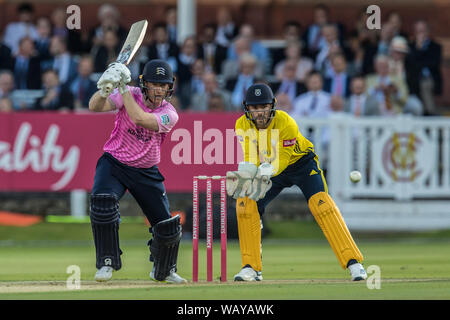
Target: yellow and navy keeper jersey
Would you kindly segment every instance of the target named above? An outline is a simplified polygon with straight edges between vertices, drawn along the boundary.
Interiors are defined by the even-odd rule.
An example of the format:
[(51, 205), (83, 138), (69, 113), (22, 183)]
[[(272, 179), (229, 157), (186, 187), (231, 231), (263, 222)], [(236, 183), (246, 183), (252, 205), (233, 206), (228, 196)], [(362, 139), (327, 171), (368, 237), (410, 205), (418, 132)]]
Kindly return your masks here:
[(274, 168), (274, 177), (284, 171), (286, 167), (294, 163), (307, 154), (314, 151), (314, 145), (300, 133), (298, 126), (295, 120), (285, 112), (280, 110), (276, 110), (275, 114), (268, 128), (257, 130), (254, 123), (246, 118), (245, 114), (236, 121), (235, 128), (236, 135), (242, 147), (244, 157), (244, 161), (251, 162), (258, 166), (263, 162), (268, 162), (272, 164)]

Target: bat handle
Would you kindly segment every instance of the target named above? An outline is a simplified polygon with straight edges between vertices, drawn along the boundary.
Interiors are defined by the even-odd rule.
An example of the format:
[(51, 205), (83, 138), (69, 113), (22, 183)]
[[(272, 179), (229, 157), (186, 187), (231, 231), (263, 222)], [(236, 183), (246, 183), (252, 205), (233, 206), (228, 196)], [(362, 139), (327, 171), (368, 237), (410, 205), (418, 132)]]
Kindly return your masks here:
[(104, 96), (109, 96), (111, 93), (113, 89), (113, 85), (111, 83), (108, 83), (102, 88), (102, 92)]

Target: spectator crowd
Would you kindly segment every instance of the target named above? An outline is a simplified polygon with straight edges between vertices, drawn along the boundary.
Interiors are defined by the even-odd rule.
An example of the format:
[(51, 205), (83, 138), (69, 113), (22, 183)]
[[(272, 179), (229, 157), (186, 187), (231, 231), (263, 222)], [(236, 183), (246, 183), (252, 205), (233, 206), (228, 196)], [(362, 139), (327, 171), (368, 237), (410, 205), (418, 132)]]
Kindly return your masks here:
[[(145, 61), (158, 58), (168, 61), (176, 74), (175, 94), (171, 102), (180, 111), (240, 111), (246, 89), (255, 82), (265, 82), (271, 86), (277, 98), (279, 108), (293, 115), (303, 117), (326, 117), (332, 113), (343, 112), (357, 116), (411, 114), (416, 116), (437, 114), (435, 98), (442, 93), (441, 58), (442, 50), (440, 44), (435, 41), (427, 21), (416, 20), (410, 34), (405, 33), (399, 13), (391, 11), (379, 30), (367, 30), (366, 25), (367, 15), (363, 11), (351, 30), (337, 21), (330, 21), (330, 8), (319, 3), (314, 9), (312, 25), (303, 25), (301, 21), (286, 21), (283, 27), (282, 45), (274, 46), (267, 41), (258, 40), (251, 25), (246, 23), (239, 25), (234, 21), (229, 8), (217, 8), (215, 20), (201, 27), (198, 34), (186, 37), (181, 44), (177, 45), (176, 7), (168, 7), (165, 12), (165, 20), (150, 26), (151, 40), (143, 45), (129, 67), (135, 86)], [(98, 25), (83, 36), (79, 30), (66, 29), (66, 13), (64, 8), (57, 8), (48, 16), (35, 17), (32, 4), (24, 3), (18, 5), (18, 20), (7, 24), (0, 42), (0, 112), (34, 110), (87, 110), (89, 99), (96, 90), (96, 82), (100, 75), (117, 56), (128, 31), (122, 25), (119, 11), (114, 5), (104, 4), (98, 9)]]

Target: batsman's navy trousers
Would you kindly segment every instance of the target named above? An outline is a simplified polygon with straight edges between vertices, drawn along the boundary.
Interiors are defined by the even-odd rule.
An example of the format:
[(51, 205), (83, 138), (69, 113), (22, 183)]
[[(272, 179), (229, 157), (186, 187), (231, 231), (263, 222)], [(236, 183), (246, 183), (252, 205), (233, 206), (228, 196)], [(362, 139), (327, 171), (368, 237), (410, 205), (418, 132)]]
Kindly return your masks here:
[(128, 189), (136, 201), (152, 226), (163, 220), (170, 218), (169, 203), (163, 182), (164, 178), (156, 165), (150, 168), (136, 168), (125, 165), (108, 153), (104, 153), (99, 159), (97, 163), (92, 194), (114, 194), (119, 200)]
[(299, 187), (307, 200), (308, 201), (311, 196), (319, 192), (328, 192), (327, 185), (322, 171), (319, 166), (318, 157), (315, 153), (311, 152), (301, 158), (296, 162), (288, 166), (283, 172), (276, 176), (271, 178), (272, 183), (272, 187), (266, 194), (264, 198), (257, 201), (258, 211), (261, 216), (264, 214), (265, 208), (283, 189), (295, 185)]

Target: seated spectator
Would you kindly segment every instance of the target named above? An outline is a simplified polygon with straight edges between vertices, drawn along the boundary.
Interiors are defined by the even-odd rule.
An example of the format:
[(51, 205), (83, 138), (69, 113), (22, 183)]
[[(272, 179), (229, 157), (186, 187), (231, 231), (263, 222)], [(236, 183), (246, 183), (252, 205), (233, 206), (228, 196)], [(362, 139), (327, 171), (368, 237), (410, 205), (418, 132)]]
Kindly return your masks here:
[(176, 43), (177, 43), (177, 10), (176, 6), (170, 6), (165, 9), (165, 16), (166, 28), (168, 36), (169, 42)]
[(324, 40), (319, 52), (318, 53), (315, 60), (315, 69), (319, 71), (324, 76), (330, 76), (332, 71), (331, 62), (331, 57), (339, 53), (343, 54), (345, 57), (345, 59), (349, 61), (353, 59), (353, 55), (350, 49), (345, 46), (344, 44), (339, 41), (338, 33), (338, 29), (336, 25), (329, 24), (322, 27), (322, 33)]
[(276, 95), (277, 103), (277, 105), (276, 103), (277, 110), (281, 110), (287, 112), (288, 114), (292, 113), (293, 109), (293, 102), (289, 96), (285, 93), (280, 93)]
[(51, 36), (58, 36), (64, 39), (64, 40), (67, 45), (67, 50), (73, 54), (77, 54), (83, 52), (87, 52), (91, 48), (88, 44), (83, 42), (81, 38), (81, 34), (79, 30), (71, 29), (67, 29), (67, 15), (65, 7), (59, 7), (52, 11), (50, 18), (53, 25), (52, 32)]
[(377, 46), (377, 54), (388, 55), (389, 53), (389, 47), (392, 40), (394, 36), (394, 31), (393, 26), (389, 23), (387, 22), (382, 25), (380, 32), (380, 35)]
[(279, 79), (283, 78), (283, 73), (284, 65), (287, 60), (296, 61), (296, 70), (295, 77), (299, 82), (304, 82), (307, 74), (312, 71), (313, 67), (313, 62), (310, 58), (302, 56), (301, 51), (301, 43), (298, 41), (292, 41), (287, 44), (285, 51), (285, 55), (286, 59), (279, 62), (275, 67), (275, 76)]
[(104, 33), (102, 45), (100, 45), (93, 55), (94, 61), (94, 69), (96, 73), (102, 73), (107, 69), (108, 65), (116, 60), (121, 49), (121, 46), (119, 42), (119, 39), (115, 32), (111, 30), (109, 30)]
[(58, 72), (59, 81), (64, 85), (70, 85), (70, 84), (76, 76), (77, 72), (77, 64), (73, 57), (67, 49), (67, 43), (64, 37), (58, 36), (52, 36), (50, 43), (50, 49), (51, 59), (46, 61), (41, 64), (43, 70), (52, 69)]
[[(222, 68), (222, 72), (224, 83), (230, 79), (235, 78), (239, 75), (240, 65), (240, 61), (241, 57), (245, 54), (247, 55), (251, 54), (250, 51), (250, 44), (247, 38), (241, 37), (237, 37), (233, 43), (238, 59), (236, 60), (228, 59), (224, 61)], [(255, 59), (255, 68), (254, 72), (257, 78), (262, 78), (264, 75), (264, 69), (262, 63), (258, 60)]]
[(204, 93), (197, 93), (192, 96), (191, 105), (190, 110), (194, 111), (205, 112), (210, 110), (210, 105), (216, 105), (216, 101), (211, 101), (218, 97), (220, 97), (221, 104), (223, 104), (223, 111), (239, 111), (241, 108), (233, 108), (231, 101), (231, 95), (228, 91), (220, 89), (217, 82), (216, 75), (212, 72), (205, 72), (203, 75)]
[[(252, 26), (248, 24), (245, 24), (240, 27), (239, 36), (247, 39), (250, 45), (250, 52), (256, 59), (262, 63), (264, 68), (264, 72), (270, 72), (271, 59), (268, 49), (259, 41), (254, 39), (254, 30)], [(228, 48), (227, 59), (232, 60), (238, 60), (238, 55), (233, 44)]]
[(194, 63), (197, 59), (197, 45), (195, 36), (189, 36), (185, 38), (185, 39), (181, 47), (180, 52), (176, 57), (174, 70), (177, 76), (177, 80), (180, 87), (182, 86), (190, 80), (192, 76), (191, 68)]
[(427, 22), (420, 20), (414, 24), (414, 40), (410, 45), (410, 55), (411, 65), (414, 66), (411, 84), (412, 93), (416, 94), (420, 98), (423, 103), (425, 111), (425, 115), (432, 115), (436, 113), (435, 100), (435, 96), (442, 94), (442, 86), (443, 86), (441, 70), (442, 62), (442, 49), (441, 45), (434, 41), (430, 35), (430, 31)]
[(148, 60), (157, 59), (167, 60), (170, 57), (177, 57), (179, 53), (179, 49), (176, 43), (170, 42), (165, 23), (158, 23), (153, 26), (152, 41), (148, 47), (147, 52)]
[(8, 70), (3, 70), (5, 71), (0, 71), (0, 98), (5, 98), (9, 97), (14, 88), (14, 76), (12, 72)]
[(97, 86), (95, 81), (90, 78), (93, 72), (94, 68), (93, 60), (91, 56), (87, 55), (81, 58), (78, 65), (78, 72), (77, 76), (73, 81), (70, 86), (70, 90), (74, 98), (74, 109), (84, 109), (88, 108), (89, 100), (92, 96), (97, 90)]
[(408, 44), (406, 39), (400, 36), (395, 36), (391, 42), (389, 52), (389, 71), (391, 75), (401, 78), (407, 85), (409, 93), (408, 99), (405, 105), (405, 108), (414, 114), (419, 115), (423, 114), (424, 107), (417, 94), (421, 91), (417, 86), (417, 81), (414, 80), (419, 76), (415, 71), (417, 70), (411, 60), (411, 56), (408, 55), (409, 49)]
[(35, 46), (39, 57), (41, 61), (47, 60), (51, 58), (49, 50), (51, 34), (52, 32), (52, 28), (50, 20), (46, 17), (40, 17), (37, 21), (36, 25), (38, 37), (35, 41)]
[(347, 64), (345, 58), (342, 54), (336, 54), (331, 58), (332, 70), (331, 75), (324, 78), (324, 90), (334, 96), (347, 97), (350, 95), (350, 84), (351, 78), (347, 72)]
[(215, 39), (218, 44), (227, 48), (238, 34), (238, 29), (233, 20), (231, 13), (229, 9), (225, 7), (220, 7), (217, 12), (216, 18), (217, 26)]
[(222, 63), (226, 60), (227, 54), (227, 48), (217, 43), (215, 39), (216, 27), (212, 24), (208, 24), (203, 27), (201, 37), (201, 41), (198, 46), (197, 53), (198, 51), (198, 57), (204, 60), (206, 64), (207, 69), (214, 72), (218, 74), (222, 73)]
[[(305, 50), (304, 54), (310, 57), (315, 60), (318, 53), (325, 44), (327, 40), (325, 38), (323, 32), (323, 28), (327, 25), (332, 24), (329, 18), (330, 14), (330, 10), (326, 5), (322, 4), (318, 4), (314, 6), (313, 19), (313, 23), (309, 26), (306, 29), (302, 36), (302, 40)], [(341, 43), (343, 42), (344, 28), (341, 23), (337, 23), (333, 26), (336, 26), (337, 38)]]
[(13, 105), (10, 99), (6, 97), (0, 97), (0, 113), (5, 113), (12, 112), (13, 110)]
[(284, 93), (288, 96), (291, 104), (292, 104), (296, 97), (305, 92), (306, 92), (306, 88), (304, 84), (298, 81), (296, 77), (297, 65), (297, 60), (289, 60), (283, 63), (283, 73), (282, 77), (280, 81), (274, 82), (271, 85), (273, 92), (277, 95)]
[(315, 58), (320, 48), (323, 44), (324, 40), (323, 38), (322, 27), (330, 23), (329, 20), (329, 8), (323, 4), (319, 4), (314, 7), (313, 18), (313, 23), (307, 27), (302, 37), (303, 43), (305, 46), (305, 53), (312, 58)]
[(42, 81), (45, 92), (44, 97), (37, 100), (34, 109), (37, 110), (56, 110), (73, 109), (73, 96), (69, 89), (62, 85), (59, 80), (58, 73), (54, 70), (51, 69), (44, 72), (42, 76)]
[(344, 105), (345, 101), (344, 101), (343, 97), (336, 95), (332, 95), (330, 99), (330, 107), (331, 113), (335, 114), (338, 113), (343, 113), (344, 111)]
[(399, 13), (395, 11), (392, 11), (388, 14), (387, 21), (391, 26), (392, 28), (392, 32), (394, 37), (399, 36), (407, 39), (408, 38), (408, 34), (402, 29), (402, 21), (401, 17)]
[(375, 97), (367, 94), (366, 89), (365, 78), (361, 76), (357, 76), (352, 79), (350, 87), (351, 87), (351, 95), (347, 99), (344, 106), (344, 111), (356, 117), (365, 116), (376, 116), (380, 115), (380, 109), (379, 104)]
[(10, 48), (8, 47), (0, 41), (0, 70), (13, 70), (13, 59)]
[(17, 55), (13, 60), (14, 71), (15, 87), (17, 89), (40, 89), (41, 85), (41, 71), (40, 62), (39, 58), (35, 54), (35, 49), (33, 39), (26, 37), (20, 40), (19, 45), (19, 51)]
[(260, 81), (255, 74), (257, 61), (255, 57), (248, 53), (246, 53), (240, 56), (240, 72), (238, 76), (234, 78), (227, 80), (225, 85), (225, 89), (232, 92), (232, 105), (236, 108), (240, 108), (245, 97), (245, 93), (250, 86), (255, 83)]
[(20, 40), (26, 37), (34, 40), (38, 38), (38, 36), (35, 25), (33, 24), (34, 6), (30, 3), (22, 3), (18, 5), (17, 10), (19, 18), (19, 21), (9, 23), (6, 27), (4, 35), (4, 43), (7, 47), (11, 49), (13, 55), (17, 55), (19, 52), (19, 48)]
[(290, 115), (297, 117), (303, 117), (324, 118), (328, 116), (331, 112), (330, 105), (330, 94), (324, 91), (323, 90), (323, 81), (322, 77), (318, 71), (312, 71), (307, 78), (306, 84), (308, 91), (298, 96), (294, 101), (294, 108)]
[(193, 95), (198, 94), (204, 95), (205, 89), (203, 81), (203, 77), (205, 70), (205, 65), (202, 59), (197, 59), (192, 65), (190, 71), (191, 76), (189, 80), (183, 82), (179, 82), (177, 96), (179, 97), (182, 108), (185, 109), (189, 108)]
[(383, 55), (378, 55), (375, 60), (375, 74), (367, 76), (366, 79), (367, 91), (369, 95), (374, 95), (380, 105), (382, 115), (393, 115), (403, 113), (404, 111), (405, 104), (408, 98), (408, 91), (406, 83), (400, 78), (389, 74), (389, 60), (387, 56)]
[(208, 102), (208, 112), (225, 112), (225, 104), (223, 98), (223, 96), (215, 92), (211, 94), (209, 99)]
[[(327, 118), (334, 112), (331, 108), (331, 97), (327, 92), (323, 91), (323, 80), (321, 75), (318, 71), (314, 71), (309, 74), (306, 82), (308, 90), (308, 92), (300, 95), (294, 102), (294, 108), (290, 115), (295, 119), (301, 121), (302, 118)], [(311, 131), (305, 132), (305, 136), (312, 142), (319, 147), (326, 149), (328, 147), (330, 138), (330, 131), (328, 127), (324, 127), (319, 129), (315, 129), (320, 131), (317, 135)], [(327, 166), (327, 158), (322, 156), (322, 162), (325, 167)]]
[(93, 47), (102, 45), (105, 32), (108, 31), (114, 31), (118, 38), (121, 45), (124, 42), (128, 34), (128, 30), (121, 26), (120, 21), (120, 12), (117, 7), (111, 4), (106, 3), (100, 6), (98, 10), (98, 15), (97, 15), (99, 22), (97, 26), (90, 30), (87, 48), (87, 52), (91, 51)]
[(283, 39), (285, 40), (285, 44), (283, 47), (271, 49), (272, 63), (272, 73), (275, 73), (275, 68), (277, 64), (283, 60), (287, 59), (286, 48), (289, 43), (294, 42), (300, 42), (301, 30), (301, 25), (296, 21), (286, 21), (283, 26)]

